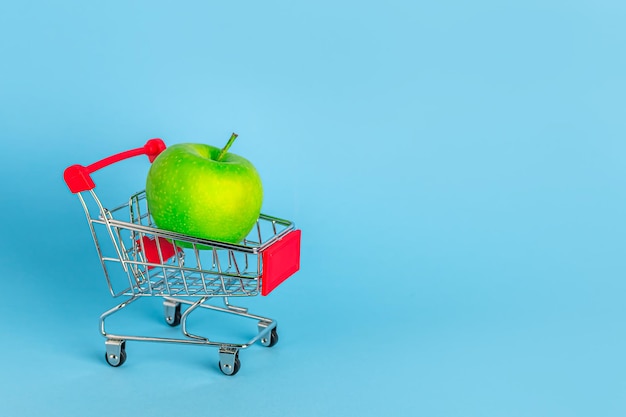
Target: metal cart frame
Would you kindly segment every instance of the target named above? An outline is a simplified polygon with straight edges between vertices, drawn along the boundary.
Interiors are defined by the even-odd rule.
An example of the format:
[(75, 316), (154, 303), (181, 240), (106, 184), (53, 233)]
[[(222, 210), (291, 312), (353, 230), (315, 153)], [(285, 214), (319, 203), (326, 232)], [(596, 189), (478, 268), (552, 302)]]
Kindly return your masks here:
[[(119, 153), (87, 166), (73, 165), (64, 170), (64, 178), (71, 192), (77, 195), (85, 213), (110, 293), (115, 298), (125, 296), (125, 300), (100, 315), (100, 332), (105, 338), (105, 357), (108, 364), (116, 368), (126, 361), (126, 341), (163, 342), (217, 347), (219, 352), (219, 368), (225, 375), (235, 375), (240, 369), (239, 351), (259, 342), (264, 346), (271, 347), (278, 342), (277, 322), (269, 318), (249, 313), (247, 309), (231, 304), (230, 297), (266, 296), (285, 280), (299, 270), (301, 230), (296, 229), (293, 222), (262, 214), (250, 234), (239, 245), (198, 238), (156, 228), (151, 217), (144, 191), (133, 194), (126, 203), (112, 209), (105, 208), (95, 191), (91, 174), (99, 169), (134, 156), (147, 155), (151, 163), (166, 147), (162, 139), (150, 139), (143, 147)], [(162, 297), (165, 321), (170, 326), (180, 326), (183, 337), (173, 338), (120, 334), (107, 331), (105, 323), (108, 318), (143, 297)], [(188, 330), (187, 321), (190, 314), (200, 308), (257, 321), (258, 333), (245, 343), (214, 341), (205, 336), (192, 333)], [(222, 298), (223, 307), (207, 303), (212, 298)]]

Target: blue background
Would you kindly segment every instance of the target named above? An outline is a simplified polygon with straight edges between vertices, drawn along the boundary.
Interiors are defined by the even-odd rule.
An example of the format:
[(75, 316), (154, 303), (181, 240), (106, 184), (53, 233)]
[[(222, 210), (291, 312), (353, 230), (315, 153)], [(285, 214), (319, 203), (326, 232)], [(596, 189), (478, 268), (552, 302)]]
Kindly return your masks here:
[[(619, 1), (338, 1), (294, 2), (269, 0), (261, 2), (63, 1), (13, 1), (0, 4), (0, 137), (2, 301), (0, 415), (152, 415), (181, 414), (287, 416), (622, 416), (626, 413), (625, 258), (626, 47), (626, 3)], [(241, 135), (231, 150), (253, 160), (265, 182), (264, 212), (294, 220), (303, 233), (302, 270), (269, 296), (242, 300), (252, 311), (278, 319), (281, 340), (272, 350), (256, 346), (241, 352), (242, 370), (232, 379), (218, 372), (216, 349), (129, 342), (127, 363), (118, 369), (104, 363), (104, 340), (98, 333), (97, 318), (117, 301), (109, 296), (80, 205), (62, 181), (63, 168), (143, 145), (148, 138), (161, 137), (169, 144), (188, 141), (223, 145), (233, 130)], [(100, 194), (116, 203), (142, 186), (149, 163), (142, 157), (94, 175)], [(134, 313), (145, 328), (162, 327), (161, 305), (148, 300)]]

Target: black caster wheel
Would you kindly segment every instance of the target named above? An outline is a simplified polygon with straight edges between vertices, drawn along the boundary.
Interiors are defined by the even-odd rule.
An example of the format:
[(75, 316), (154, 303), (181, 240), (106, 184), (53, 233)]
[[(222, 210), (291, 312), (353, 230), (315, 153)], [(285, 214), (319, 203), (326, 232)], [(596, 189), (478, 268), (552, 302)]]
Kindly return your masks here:
[(173, 327), (180, 325), (181, 321), (181, 303), (172, 304), (174, 303), (164, 302), (165, 312), (165, 320), (167, 324)]
[(118, 367), (124, 364), (126, 360), (127, 356), (125, 349), (125, 341), (117, 342), (111, 342), (107, 341), (107, 350), (105, 353), (105, 359), (108, 364), (113, 367)]
[(270, 331), (270, 333), (269, 337), (262, 338), (261, 341), (262, 344), (267, 347), (271, 347), (273, 346), (277, 343), (279, 339), (276, 327)]
[(224, 358), (224, 361), (220, 360), (219, 365), (220, 371), (225, 375), (229, 376), (233, 376), (238, 373), (241, 366), (240, 359), (239, 361), (238, 353), (234, 353), (232, 358)]

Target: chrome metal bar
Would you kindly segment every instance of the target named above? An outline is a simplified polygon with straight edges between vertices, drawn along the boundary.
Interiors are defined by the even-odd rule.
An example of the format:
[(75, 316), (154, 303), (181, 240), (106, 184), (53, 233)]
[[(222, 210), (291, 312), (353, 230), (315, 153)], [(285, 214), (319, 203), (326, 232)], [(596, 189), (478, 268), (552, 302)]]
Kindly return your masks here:
[(184, 335), (190, 338), (199, 340), (203, 340), (209, 343), (209, 339), (204, 337), (193, 334), (187, 331), (187, 319), (190, 313), (192, 312), (211, 297), (203, 297), (190, 305), (181, 316), (181, 328)]
[[(245, 308), (234, 309), (230, 308), (225, 308), (206, 303), (206, 302), (210, 297), (200, 303), (186, 299), (173, 297), (166, 297), (167, 300), (179, 303), (193, 306), (193, 309), (202, 308), (224, 313), (227, 313), (251, 319), (257, 320), (263, 323), (264, 328), (259, 331), (257, 335), (256, 335), (246, 343), (238, 344), (229, 344), (240, 348), (244, 349), (252, 345), (261, 339), (266, 337), (271, 331), (277, 327), (277, 321), (266, 317), (249, 313)], [(218, 342), (214, 342), (221, 345), (227, 344), (229, 343)]]
[(121, 310), (137, 300), (140, 297), (136, 296), (132, 296), (132, 297), (125, 301), (108, 310), (100, 316), (100, 331), (103, 336), (108, 337), (113, 337), (106, 332), (105, 327), (105, 322), (106, 318), (117, 312), (121, 311)]

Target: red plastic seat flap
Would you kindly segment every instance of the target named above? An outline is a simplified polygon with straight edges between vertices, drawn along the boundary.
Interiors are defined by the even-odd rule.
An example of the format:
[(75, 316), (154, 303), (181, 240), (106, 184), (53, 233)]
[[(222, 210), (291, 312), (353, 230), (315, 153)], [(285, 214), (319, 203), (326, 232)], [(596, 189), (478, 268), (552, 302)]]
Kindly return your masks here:
[[(174, 256), (178, 248), (177, 248), (169, 241), (163, 238), (158, 239), (160, 251), (162, 256), (162, 261), (159, 255), (159, 250), (157, 247), (157, 241), (155, 238), (151, 238), (147, 236), (143, 236), (141, 239), (141, 244), (138, 239), (137, 243), (139, 250), (144, 249), (146, 260), (150, 263), (160, 264), (165, 262)], [(154, 267), (149, 265), (148, 269), (152, 269)]]

